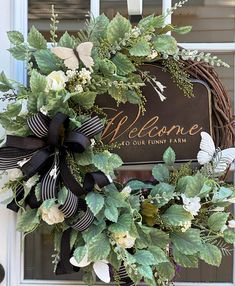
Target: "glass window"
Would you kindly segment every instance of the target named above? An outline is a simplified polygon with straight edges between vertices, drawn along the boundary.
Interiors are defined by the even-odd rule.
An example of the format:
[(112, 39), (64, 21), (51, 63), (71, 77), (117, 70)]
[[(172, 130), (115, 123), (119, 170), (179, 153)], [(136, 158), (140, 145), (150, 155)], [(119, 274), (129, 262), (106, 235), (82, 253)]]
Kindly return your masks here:
[[(215, 42), (219, 43), (234, 42), (235, 34), (235, 0), (198, 0), (196, 1), (190, 1), (181, 8), (176, 10), (172, 16), (172, 22), (174, 25), (181, 26), (190, 25), (193, 27), (191, 33), (184, 35), (175, 35), (179, 42), (199, 42), (210, 43)], [(174, 3), (179, 1), (173, 1)]]
[(58, 35), (60, 35), (66, 30), (70, 31), (70, 34), (76, 33), (79, 29), (83, 29), (85, 20), (89, 18), (90, 6), (90, 1), (84, 0), (55, 0), (51, 1), (43, 0), (40, 1), (36, 0), (28, 0), (28, 19), (29, 29), (33, 25), (45, 36), (48, 41), (50, 40), (50, 32), (49, 34), (50, 26), (51, 10), (51, 6), (54, 5), (55, 11), (58, 15), (58, 19), (60, 22), (58, 25)]

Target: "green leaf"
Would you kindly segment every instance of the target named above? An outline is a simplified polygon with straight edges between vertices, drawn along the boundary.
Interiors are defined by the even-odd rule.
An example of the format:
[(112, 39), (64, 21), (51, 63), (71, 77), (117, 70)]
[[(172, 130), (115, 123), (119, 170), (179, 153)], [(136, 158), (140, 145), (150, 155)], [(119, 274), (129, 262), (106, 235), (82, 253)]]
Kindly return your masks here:
[(173, 247), (173, 254), (175, 262), (179, 265), (185, 268), (198, 268), (198, 259), (196, 255), (188, 255), (182, 254), (179, 250), (178, 252), (177, 248)]
[(122, 261), (121, 260), (117, 258), (117, 254), (111, 249), (110, 254), (109, 252), (108, 260), (110, 263), (115, 269), (115, 270), (119, 270), (119, 269), (121, 266)]
[(4, 72), (2, 71), (0, 74), (0, 82), (4, 84), (3, 85), (7, 86), (8, 87), (10, 88), (8, 89), (13, 88), (12, 84), (10, 82), (7, 78)]
[(137, 263), (141, 265), (154, 265), (155, 263), (155, 259), (153, 255), (152, 255), (150, 251), (144, 250), (137, 250), (134, 255), (134, 259), (135, 258)]
[(201, 244), (200, 231), (195, 229), (190, 229), (185, 232), (176, 232), (171, 234), (170, 237), (174, 246), (177, 250), (183, 254), (188, 255), (192, 255), (198, 252), (201, 248)]
[(114, 44), (114, 43), (119, 41), (119, 40), (124, 38), (126, 34), (130, 32), (131, 30), (131, 25), (129, 21), (118, 13), (116, 15), (109, 24), (107, 30), (107, 36), (108, 42)]
[(104, 205), (104, 199), (103, 195), (100, 194), (95, 192), (91, 192), (89, 193), (88, 193), (85, 199), (88, 205), (88, 206), (92, 212), (95, 216), (97, 215)]
[(193, 197), (198, 196), (203, 186), (204, 182), (204, 177), (200, 174), (199, 173), (194, 176), (187, 176), (180, 178), (177, 184), (177, 190), (184, 194), (188, 197)]
[(129, 52), (132, 56), (141, 57), (148, 56), (151, 52), (150, 46), (148, 42), (146, 40), (142, 39), (140, 40), (133, 45), (129, 51)]
[(161, 35), (157, 36), (154, 42), (154, 47), (156, 50), (156, 51), (167, 54), (172, 55), (176, 53), (178, 49), (177, 45), (177, 41), (172, 36), (168, 35)]
[(32, 27), (29, 32), (28, 37), (28, 42), (30, 46), (39, 50), (42, 49), (47, 49), (47, 42), (43, 35), (33, 26)]
[(153, 279), (153, 275), (152, 268), (150, 266), (146, 265), (142, 265), (142, 266), (137, 267), (137, 271), (141, 274), (139, 275), (143, 275), (141, 276), (149, 279)]
[(24, 39), (23, 34), (17, 31), (8, 31), (7, 34), (8, 38), (11, 43), (15, 45), (19, 45), (23, 43), (24, 41)]
[(108, 237), (103, 233), (101, 233), (96, 236), (89, 242), (88, 243), (88, 260), (91, 261), (95, 261), (105, 259), (108, 257), (110, 250), (110, 245)]
[(69, 190), (68, 192), (68, 189), (64, 186), (59, 190), (58, 195), (58, 203), (62, 205), (64, 204), (67, 198)]
[(9, 104), (8, 103), (7, 110), (3, 113), (0, 115), (5, 116), (7, 116), (5, 117), (12, 118), (18, 116), (22, 109), (22, 104), (18, 102), (15, 103)]
[(113, 154), (107, 151), (103, 151), (105, 152), (95, 154), (93, 158), (93, 163), (97, 169), (98, 169), (103, 172), (107, 175), (111, 174), (113, 171), (115, 169), (121, 166), (123, 162), (122, 161), (120, 157), (116, 154)]
[(84, 153), (79, 153), (75, 154), (75, 156), (76, 160), (80, 166), (85, 166), (90, 165), (92, 164), (93, 154), (92, 150), (90, 149), (88, 149), (83, 152)]
[(104, 59), (99, 61), (99, 69), (104, 76), (111, 76), (117, 72), (117, 68), (116, 66), (111, 60), (107, 59)]
[(57, 57), (49, 50), (39, 50), (34, 53), (34, 56), (37, 64), (39, 68), (43, 73), (48, 74), (54, 71), (60, 70), (61, 64), (62, 66), (62, 61)]
[(118, 219), (119, 213), (117, 207), (116, 207), (112, 205), (111, 206), (107, 205), (104, 212), (105, 217), (110, 221), (114, 222), (116, 223)]
[(165, 253), (160, 247), (153, 245), (151, 246), (149, 246), (148, 249), (151, 253), (153, 256), (155, 261), (154, 264), (160, 264), (158, 263), (168, 262), (168, 259)]
[(168, 203), (174, 196), (174, 193), (175, 187), (169, 184), (165, 183), (160, 183), (153, 187), (153, 188), (150, 193), (152, 197), (158, 196), (161, 198), (158, 198), (154, 199), (154, 205), (158, 206), (156, 207), (161, 207)]
[(189, 33), (192, 29), (192, 26), (184, 26), (180, 27), (175, 27), (173, 31), (179, 34), (185, 34)]
[(151, 228), (150, 235), (150, 237), (154, 246), (158, 246), (163, 249), (167, 249), (166, 248), (170, 241), (169, 236), (168, 234), (159, 229), (153, 228)]
[(87, 251), (87, 248), (84, 246), (79, 246), (81, 247), (77, 247), (74, 252), (73, 255), (76, 260), (77, 264), (78, 262), (79, 264), (84, 257)]
[(35, 70), (33, 70), (31, 74), (30, 81), (30, 87), (32, 91), (32, 92), (36, 94), (40, 92), (44, 92), (46, 88), (47, 83), (46, 78), (46, 77), (42, 75)]
[(107, 203), (108, 201), (108, 205), (114, 207), (128, 207), (128, 205), (126, 201), (124, 200), (123, 196), (116, 188), (114, 184), (111, 184), (105, 187), (106, 201)]
[(23, 61), (26, 60), (27, 56), (27, 46), (24, 44), (20, 44), (22, 45), (18, 45), (14, 47), (8, 49), (8, 50), (15, 59)]
[(109, 19), (103, 14), (93, 19), (94, 23), (93, 21), (94, 28), (91, 33), (90, 38), (92, 42), (97, 41), (100, 43), (101, 38), (104, 38), (106, 36), (107, 28), (109, 23)]
[(169, 178), (169, 172), (168, 168), (164, 165), (163, 164), (159, 164), (155, 166), (154, 167), (152, 170), (152, 174), (156, 180), (157, 179), (159, 182), (163, 182), (168, 180)]
[(124, 76), (129, 74), (130, 73), (135, 71), (136, 69), (135, 67), (129, 58), (125, 55), (121, 53), (117, 53), (112, 59), (113, 63), (116, 65), (117, 69), (117, 73), (120, 75)]
[(233, 191), (231, 189), (221, 186), (223, 187), (220, 187), (219, 191), (215, 193), (214, 194), (212, 200), (212, 202), (216, 203), (217, 202), (222, 201), (228, 198), (229, 197), (233, 194)]
[(74, 102), (80, 105), (85, 108), (89, 109), (93, 107), (95, 103), (95, 101), (97, 94), (96, 92), (89, 91), (85, 91), (87, 92), (75, 93), (72, 98)]
[(127, 185), (128, 186), (133, 190), (149, 189), (153, 188), (153, 185), (151, 184), (147, 184), (142, 181), (134, 180), (132, 180), (128, 182)]
[(138, 27), (143, 29), (144, 31), (148, 29), (154, 30), (158, 28), (162, 28), (165, 24), (165, 19), (164, 15), (156, 16), (155, 18), (154, 14), (153, 14), (146, 17), (145, 17), (139, 21), (138, 26)]
[(117, 223), (114, 223), (110, 225), (108, 229), (112, 232), (114, 233), (118, 233), (122, 232), (129, 231), (132, 223), (132, 218), (130, 214), (122, 214), (118, 219)]
[(23, 232), (30, 232), (36, 229), (40, 222), (39, 216), (37, 210), (38, 209), (30, 209), (28, 210), (23, 212), (20, 216), (17, 222), (17, 230)]
[(224, 237), (224, 240), (228, 243), (235, 243), (235, 234), (234, 230), (230, 229), (226, 229), (223, 233)]
[(199, 255), (200, 259), (204, 260), (206, 263), (215, 266), (220, 266), (222, 258), (222, 255), (220, 249), (214, 245), (208, 244), (210, 243), (206, 243), (204, 244), (203, 244), (199, 253)]
[(164, 153), (163, 156), (163, 160), (168, 166), (172, 166), (174, 163), (176, 159), (176, 155), (174, 151), (171, 147), (168, 147)]
[(168, 208), (164, 214), (162, 216), (162, 221), (168, 225), (177, 226), (181, 226), (185, 223), (190, 222), (193, 218), (193, 216), (182, 207), (184, 206), (178, 205), (172, 205), (172, 206)]
[(175, 274), (175, 269), (172, 263), (168, 262), (166, 262), (158, 264), (156, 268), (157, 272), (161, 278), (163, 278), (170, 281), (174, 278)]
[(230, 213), (217, 212), (219, 213), (215, 213), (210, 216), (208, 220), (208, 225), (211, 230), (216, 231), (220, 231), (222, 227), (226, 224), (229, 214)]
[(126, 101), (130, 102), (132, 104), (139, 104), (141, 103), (141, 99), (139, 95), (139, 93), (138, 95), (135, 91), (131, 90), (126, 90), (125, 92), (124, 90), (123, 96), (126, 97)]
[(59, 41), (58, 46), (62, 47), (73, 48), (71, 49), (75, 48), (76, 44), (74, 39), (70, 36), (68, 32), (66, 31), (62, 36)]
[(100, 222), (95, 224), (93, 224), (86, 230), (82, 232), (83, 239), (84, 239), (86, 243), (87, 243), (92, 240), (92, 239), (103, 231), (106, 227), (106, 223), (103, 221)]

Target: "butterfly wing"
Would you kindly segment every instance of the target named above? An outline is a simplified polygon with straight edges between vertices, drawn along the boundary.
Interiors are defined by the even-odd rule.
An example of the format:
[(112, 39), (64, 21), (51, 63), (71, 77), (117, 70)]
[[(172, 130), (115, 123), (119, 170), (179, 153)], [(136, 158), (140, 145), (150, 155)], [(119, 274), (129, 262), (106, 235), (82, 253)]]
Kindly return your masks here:
[(212, 159), (215, 153), (215, 146), (212, 137), (206, 132), (201, 132), (201, 136), (200, 149), (202, 149), (198, 152), (197, 157), (197, 159), (200, 165), (203, 165), (210, 162)]
[(229, 148), (224, 150), (223, 150), (219, 152), (218, 153), (213, 161), (214, 165), (214, 172), (217, 173), (223, 173), (235, 159), (235, 148)]
[(79, 44), (77, 48), (76, 49), (78, 53), (80, 59), (87, 68), (91, 68), (93, 66), (94, 62), (91, 56), (91, 52), (93, 47), (93, 43), (91, 42), (85, 42), (80, 44)]
[(72, 70), (74, 70), (78, 68), (79, 66), (79, 61), (76, 56), (72, 57), (71, 57), (67, 59), (65, 59), (64, 63), (66, 67)]
[(52, 52), (61, 59), (63, 59), (66, 67), (72, 70), (77, 69), (79, 65), (79, 62), (75, 54), (74, 53), (73, 49), (62, 47), (56, 47), (51, 49)]
[(102, 261), (96, 261), (93, 266), (93, 268), (98, 278), (102, 281), (106, 283), (110, 283), (110, 276), (109, 267), (107, 263)]
[(72, 57), (76, 57), (73, 51), (73, 49), (64, 47), (53, 47), (55, 48), (51, 48), (52, 53), (53, 53), (61, 59), (66, 60), (64, 59), (68, 59)]

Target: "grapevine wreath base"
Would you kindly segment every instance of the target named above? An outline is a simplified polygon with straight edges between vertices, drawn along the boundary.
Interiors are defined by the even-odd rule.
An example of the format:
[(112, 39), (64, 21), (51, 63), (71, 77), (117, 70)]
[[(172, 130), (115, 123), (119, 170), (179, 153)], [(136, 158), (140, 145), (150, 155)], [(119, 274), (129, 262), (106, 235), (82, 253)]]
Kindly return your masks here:
[[(56, 274), (70, 273), (83, 268), (83, 281), (88, 285), (95, 283), (94, 272), (101, 281), (108, 283), (113, 279), (117, 285), (133, 285), (143, 281), (148, 285), (168, 285), (174, 277), (177, 265), (184, 267), (197, 267), (200, 259), (213, 266), (219, 266), (223, 255), (230, 254), (235, 238), (235, 221), (228, 209), (235, 199), (235, 187), (219, 180), (235, 157), (234, 147), (224, 150), (217, 149), (209, 134), (202, 132), (202, 141), (198, 149), (198, 168), (192, 168), (190, 162), (175, 167), (176, 154), (170, 146), (163, 155), (163, 164), (158, 164), (152, 169), (152, 181), (132, 180), (123, 185), (115, 181), (115, 170), (123, 164), (121, 158), (112, 152), (116, 144), (105, 145), (101, 140), (101, 132), (107, 121), (103, 109), (95, 105), (95, 98), (102, 94), (113, 97), (118, 104), (127, 102), (140, 105), (144, 117), (146, 99), (141, 88), (147, 83), (151, 84), (156, 95), (156, 105), (167, 99), (164, 95), (165, 87), (151, 74), (141, 69), (143, 63), (155, 62), (163, 64), (182, 91), (182, 96), (193, 96), (193, 87), (190, 81), (190, 75), (209, 81), (213, 94), (214, 119), (216, 146), (225, 147), (231, 143), (233, 134), (230, 106), (222, 87), (214, 74), (208, 73), (209, 65), (228, 66), (216, 57), (194, 51), (179, 50), (175, 39), (166, 32), (171, 31), (183, 34), (190, 31), (191, 27), (177, 27), (165, 24), (165, 17), (184, 4), (186, 0), (178, 3), (164, 15), (157, 16), (151, 15), (142, 19), (134, 29), (130, 22), (119, 14), (110, 21), (104, 14), (88, 22), (85, 31), (78, 32), (77, 37), (71, 36), (66, 32), (59, 40), (56, 33), (58, 24), (57, 15), (52, 10), (51, 38), (52, 47), (48, 48), (46, 39), (34, 26), (30, 29), (27, 40), (17, 31), (7, 32), (11, 45), (10, 52), (15, 59), (25, 61), (29, 78), (29, 86), (7, 79), (3, 71), (0, 75), (0, 89), (3, 93), (1, 98), (8, 103), (5, 111), (1, 113), (0, 122), (6, 131), (0, 150), (0, 169), (2, 173), (2, 182), (7, 181), (1, 188), (1, 199), (9, 209), (19, 213), (17, 229), (26, 234), (32, 232), (46, 224), (49, 228), (55, 245), (54, 262)], [(228, 129), (219, 128), (225, 125)]]

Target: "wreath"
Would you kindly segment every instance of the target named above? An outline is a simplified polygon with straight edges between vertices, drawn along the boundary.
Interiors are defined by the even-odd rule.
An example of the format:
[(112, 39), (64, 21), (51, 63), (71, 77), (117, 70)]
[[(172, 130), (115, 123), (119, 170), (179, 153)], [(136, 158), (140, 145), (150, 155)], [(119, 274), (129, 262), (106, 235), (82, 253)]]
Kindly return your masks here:
[[(113, 97), (118, 104), (127, 102), (140, 105), (144, 115), (146, 100), (141, 91), (146, 82), (150, 83), (162, 101), (166, 99), (164, 95), (164, 86), (150, 74), (140, 69), (141, 65), (147, 62), (159, 62), (169, 70), (186, 97), (193, 95), (192, 85), (181, 60), (203, 61), (213, 65), (229, 66), (215, 56), (179, 49), (176, 40), (166, 32), (172, 31), (183, 34), (189, 32), (192, 27), (176, 27), (172, 25), (165, 25), (165, 15), (145, 17), (133, 28), (129, 20), (118, 14), (110, 21), (104, 14), (89, 21), (84, 31), (78, 32), (77, 36), (70, 36), (66, 31), (59, 40), (56, 34), (58, 19), (53, 9), (50, 35), (52, 46), (48, 47), (47, 41), (35, 27), (31, 28), (26, 41), (21, 33), (16, 31), (7, 32), (12, 45), (9, 51), (13, 57), (26, 62), (29, 81), (27, 86), (7, 79), (3, 71), (0, 75), (0, 89), (3, 93), (1, 101), (7, 101), (6, 109), (1, 113), (0, 122), (6, 131), (0, 150), (0, 168), (3, 180), (7, 175), (7, 182), (1, 187), (1, 192), (9, 209), (19, 213), (17, 228), (21, 232), (30, 233), (45, 224), (49, 227), (55, 243), (54, 262), (56, 275), (84, 269), (83, 281), (88, 285), (94, 284), (93, 272), (103, 281), (107, 283), (112, 279), (119, 285), (134, 285), (143, 280), (148, 285), (167, 285), (174, 278), (177, 265), (184, 267), (197, 267), (200, 259), (211, 265), (219, 266), (222, 256), (231, 253), (231, 245), (235, 240), (235, 222), (228, 208), (235, 200), (235, 187), (220, 180), (234, 156), (234, 148), (221, 151), (215, 148), (213, 141), (209, 134), (202, 132), (202, 141), (198, 155), (198, 160), (202, 167), (195, 169), (189, 162), (176, 167), (174, 150), (169, 147), (163, 155), (163, 164), (158, 164), (152, 169), (153, 181), (132, 180), (123, 185), (115, 181), (115, 170), (123, 164), (121, 158), (112, 151), (116, 144), (105, 145), (101, 140), (101, 133), (107, 119), (101, 107), (96, 106), (96, 97), (102, 94)], [(167, 14), (172, 13), (186, 1), (182, 1), (175, 5)]]

